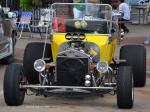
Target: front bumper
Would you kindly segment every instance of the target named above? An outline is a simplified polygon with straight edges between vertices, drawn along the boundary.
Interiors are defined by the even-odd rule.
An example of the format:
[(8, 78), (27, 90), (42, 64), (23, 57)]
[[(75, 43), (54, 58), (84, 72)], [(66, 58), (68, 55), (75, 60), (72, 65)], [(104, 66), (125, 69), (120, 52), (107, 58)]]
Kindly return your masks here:
[(92, 90), (97, 89), (110, 90), (114, 90), (114, 87), (101, 87), (103, 86), (95, 87), (89, 87), (75, 86), (49, 86), (35, 85), (20, 85), (20, 88), (30, 88), (43, 89), (87, 89)]
[(43, 95), (47, 97), (48, 96), (57, 96), (72, 97), (80, 97), (95, 96), (104, 96), (102, 95), (107, 94), (111, 92), (116, 91), (116, 88), (112, 86), (113, 87), (84, 87), (78, 86), (80, 87), (76, 86), (49, 86), (33, 85), (20, 85), (20, 88), (23, 89), (28, 89), (34, 93), (36, 93), (37, 96), (39, 96)]

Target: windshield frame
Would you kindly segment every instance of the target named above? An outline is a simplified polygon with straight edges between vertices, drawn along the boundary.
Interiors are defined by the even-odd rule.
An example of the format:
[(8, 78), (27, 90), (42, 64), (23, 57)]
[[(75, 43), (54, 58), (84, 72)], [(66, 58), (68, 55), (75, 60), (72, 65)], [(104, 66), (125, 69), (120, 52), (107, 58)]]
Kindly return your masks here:
[[(111, 34), (112, 25), (113, 21), (113, 15), (112, 11), (113, 13), (112, 6), (108, 4), (101, 4), (89, 3), (54, 3), (50, 6), (50, 10), (54, 12), (52, 15), (53, 16), (52, 19), (55, 17), (57, 17), (56, 14), (55, 10), (56, 10), (55, 6), (58, 5), (93, 5), (94, 4), (94, 6), (104, 7), (105, 6), (110, 8), (110, 13), (111, 11), (110, 16), (110, 20), (104, 19), (98, 21), (103, 21), (107, 22), (105, 21), (110, 22), (110, 24), (108, 28), (109, 28), (108, 33)], [(59, 33), (61, 32), (56, 32)], [(91, 21), (92, 21), (92, 20), (91, 19)]]

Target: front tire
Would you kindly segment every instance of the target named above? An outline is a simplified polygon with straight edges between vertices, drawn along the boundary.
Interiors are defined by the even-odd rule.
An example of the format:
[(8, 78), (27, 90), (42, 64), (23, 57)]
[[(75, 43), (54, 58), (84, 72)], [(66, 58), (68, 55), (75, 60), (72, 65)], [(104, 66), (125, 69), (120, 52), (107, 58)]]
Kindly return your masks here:
[[(39, 74), (36, 70), (35, 72), (34, 65), (35, 60), (40, 59), (42, 58), (44, 47), (44, 43), (36, 42), (32, 42), (34, 43), (29, 43), (26, 48), (24, 54), (23, 63), (24, 73), (26, 74), (28, 82), (30, 83), (28, 84), (39, 84)], [(51, 45), (47, 43), (46, 45), (45, 52), (45, 58), (50, 58), (49, 62), (50, 61), (52, 61), (52, 56)]]
[(117, 79), (117, 104), (119, 108), (131, 108), (133, 107), (134, 97), (133, 81), (133, 75), (132, 68), (128, 66), (121, 66), (123, 67), (119, 67)]
[(3, 88), (4, 92), (4, 97), (5, 101), (8, 106), (17, 106), (23, 104), (25, 95), (25, 89), (22, 89), (19, 87), (21, 82), (23, 79), (23, 69), (22, 71), (23, 67), (21, 65), (17, 64), (12, 64), (8, 66), (5, 72), (4, 80), (4, 84)]

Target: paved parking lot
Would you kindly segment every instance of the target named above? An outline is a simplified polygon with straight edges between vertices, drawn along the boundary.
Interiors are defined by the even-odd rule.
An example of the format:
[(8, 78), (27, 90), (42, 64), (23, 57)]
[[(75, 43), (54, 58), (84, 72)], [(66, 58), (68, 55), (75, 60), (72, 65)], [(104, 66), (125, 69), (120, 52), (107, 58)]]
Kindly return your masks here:
[[(135, 104), (133, 109), (129, 110), (122, 110), (117, 108), (116, 105), (116, 96), (106, 95), (103, 97), (96, 97), (76, 98), (78, 99), (73, 98), (55, 97), (51, 97), (45, 98), (42, 96), (26, 96), (25, 100), (23, 105), (18, 107), (9, 107), (5, 104), (3, 96), (3, 77), (5, 69), (7, 65), (1, 64), (0, 65), (0, 112), (149, 112), (150, 108), (150, 74), (149, 76), (150, 58), (150, 47), (146, 45), (147, 53), (147, 84), (145, 88), (135, 88)], [(130, 34), (127, 35), (127, 37), (131, 37), (126, 39), (120, 44), (135, 43), (140, 44), (144, 42), (145, 38), (144, 37), (147, 33), (150, 27), (148, 26), (140, 26), (142, 27), (136, 26), (138, 27), (130, 26), (131, 30)], [(20, 62), (17, 60), (21, 60), (23, 55), (23, 51), (26, 44), (27, 43), (31, 41), (42, 41), (39, 39), (30, 39), (32, 40), (25, 39), (21, 39), (17, 44), (15, 52), (15, 57), (17, 62)], [(136, 31), (136, 28), (146, 28), (145, 32), (139, 31)], [(138, 32), (138, 34), (134, 33)]]

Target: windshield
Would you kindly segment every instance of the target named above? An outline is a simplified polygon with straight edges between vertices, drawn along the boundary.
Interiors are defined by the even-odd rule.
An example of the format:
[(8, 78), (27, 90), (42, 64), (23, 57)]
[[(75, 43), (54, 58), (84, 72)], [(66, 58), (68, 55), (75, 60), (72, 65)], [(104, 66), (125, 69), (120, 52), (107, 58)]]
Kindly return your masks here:
[(82, 3), (55, 3), (51, 5), (51, 10), (53, 10), (52, 29), (53, 27), (54, 32), (62, 33), (71, 32), (75, 32), (90, 33), (107, 34), (110, 32), (110, 28), (112, 25), (112, 9), (110, 5), (102, 4), (83, 3)]

